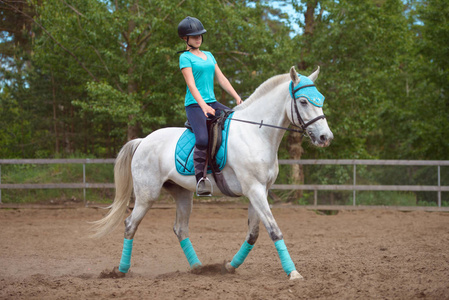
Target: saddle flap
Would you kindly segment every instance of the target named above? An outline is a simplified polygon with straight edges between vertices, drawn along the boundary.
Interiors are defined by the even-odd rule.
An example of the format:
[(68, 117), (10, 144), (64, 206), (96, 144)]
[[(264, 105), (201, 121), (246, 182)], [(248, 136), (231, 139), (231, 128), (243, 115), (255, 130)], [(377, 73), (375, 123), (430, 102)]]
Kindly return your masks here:
[(184, 127), (185, 127), (191, 131), (193, 132), (193, 130), (189, 121), (188, 120), (184, 123)]
[[(179, 139), (176, 146), (175, 153), (175, 163), (177, 171), (182, 175), (194, 175), (193, 152), (193, 148), (195, 144), (195, 137), (192, 131), (188, 129), (186, 129)], [(223, 169), (226, 163), (227, 153), (227, 140), (228, 136), (230, 119), (224, 118), (222, 127), (223, 131), (219, 126), (220, 129), (222, 142), (216, 143), (215, 158), (219, 170)], [(230, 110), (230, 114), (234, 113)], [(211, 173), (210, 169), (207, 173)]]
[(209, 139), (208, 150), (209, 163), (216, 163), (216, 156), (221, 145), (223, 132), (227, 118), (234, 112), (231, 110), (225, 110), (227, 111), (217, 109), (216, 114), (207, 120), (208, 134)]

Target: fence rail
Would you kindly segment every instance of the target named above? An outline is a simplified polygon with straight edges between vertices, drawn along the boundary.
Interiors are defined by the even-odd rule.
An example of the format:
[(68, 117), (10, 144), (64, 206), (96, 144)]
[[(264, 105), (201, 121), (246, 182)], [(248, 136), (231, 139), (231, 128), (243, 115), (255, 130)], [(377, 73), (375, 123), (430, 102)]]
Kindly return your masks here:
[[(297, 185), (275, 184), (270, 188), (284, 190), (314, 190), (314, 205), (317, 206), (317, 192), (320, 190), (335, 190), (339, 191), (344, 190), (353, 191), (353, 206), (356, 206), (356, 191), (409, 191), (414, 192), (419, 191), (438, 192), (438, 207), (441, 207), (441, 192), (449, 192), (449, 186), (441, 186), (441, 173), (440, 168), (443, 166), (449, 166), (449, 161), (421, 160), (348, 160), (344, 159), (330, 160), (326, 159), (318, 160), (304, 159), (306, 160), (279, 160), (280, 165), (353, 165), (353, 185), (319, 185), (311, 184)], [(0, 159), (0, 204), (1, 202), (1, 189), (83, 189), (84, 197), (84, 201), (86, 201), (86, 189), (93, 188), (114, 188), (114, 183), (87, 183), (85, 168), (86, 164), (107, 164), (114, 163), (116, 159)], [(1, 179), (1, 166), (12, 164), (83, 164), (83, 183), (60, 183), (38, 184), (2, 184)], [(437, 166), (437, 185), (357, 185), (356, 178), (357, 165), (364, 165), (407, 166)]]
[[(441, 166), (449, 166), (449, 161), (431, 160), (346, 160), (348, 159), (334, 160), (327, 159), (319, 160), (279, 160), (280, 165), (353, 165), (353, 185), (290, 185), (274, 184), (271, 189), (276, 189), (287, 190), (291, 189), (306, 190), (314, 190), (314, 205), (317, 205), (317, 190), (353, 190), (353, 206), (356, 206), (356, 191), (431, 191), (438, 192), (438, 200), (437, 198), (438, 207), (441, 207), (441, 192), (445, 192), (449, 191), (449, 186), (441, 186)], [(378, 166), (382, 165), (387, 166), (437, 166), (437, 185), (433, 186), (413, 185), (357, 185), (356, 178), (357, 165), (374, 165)]]
[[(0, 159), (0, 204), (2, 204), (2, 200), (1, 193), (2, 189), (83, 189), (83, 199), (86, 204), (86, 189), (93, 188), (114, 188), (114, 183), (86, 183), (86, 164), (110, 164), (115, 162), (115, 159), (86, 159)], [(2, 184), (1, 177), (2, 174), (1, 169), (1, 165), (12, 165), (15, 164), (30, 164), (34, 165), (41, 164), (83, 164), (83, 183), (60, 183), (38, 184)]]

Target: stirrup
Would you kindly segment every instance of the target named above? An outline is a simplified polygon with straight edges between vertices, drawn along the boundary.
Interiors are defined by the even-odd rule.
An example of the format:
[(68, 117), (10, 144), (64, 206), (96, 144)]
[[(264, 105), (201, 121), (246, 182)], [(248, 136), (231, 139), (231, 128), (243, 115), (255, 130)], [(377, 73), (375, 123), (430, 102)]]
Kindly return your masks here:
[[(213, 186), (209, 178), (205, 177), (203, 177), (197, 182), (196, 189), (196, 195), (199, 197), (211, 197), (213, 192)], [(204, 181), (206, 187), (206, 181), (209, 181), (210, 187), (210, 192), (208, 191), (207, 190), (208, 194), (204, 193), (205, 194), (199, 194), (198, 191), (199, 184), (203, 181)]]

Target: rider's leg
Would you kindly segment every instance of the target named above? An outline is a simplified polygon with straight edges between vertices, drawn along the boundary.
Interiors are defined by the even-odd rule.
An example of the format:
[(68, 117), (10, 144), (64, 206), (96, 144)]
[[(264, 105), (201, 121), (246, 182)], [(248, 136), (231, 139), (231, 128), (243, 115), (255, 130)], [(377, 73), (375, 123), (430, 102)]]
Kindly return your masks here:
[(222, 104), (217, 101), (218, 102), (214, 102), (209, 105), (216, 110), (218, 109), (225, 110), (229, 110), (231, 109), (226, 106)]
[(210, 195), (211, 190), (207, 188), (205, 182), (200, 180), (204, 177), (204, 173), (207, 155), (208, 137), (206, 118), (202, 110), (197, 103), (186, 107), (186, 114), (195, 135), (195, 139), (196, 139), (193, 157), (194, 164), (195, 174), (197, 185), (197, 195)]
[(196, 145), (195, 144), (193, 160), (194, 162), (194, 168), (197, 185), (197, 195), (202, 196), (210, 195), (211, 191), (206, 185), (204, 180), (200, 180), (204, 177), (204, 172), (206, 167), (207, 149), (207, 147), (203, 149), (200, 148)]

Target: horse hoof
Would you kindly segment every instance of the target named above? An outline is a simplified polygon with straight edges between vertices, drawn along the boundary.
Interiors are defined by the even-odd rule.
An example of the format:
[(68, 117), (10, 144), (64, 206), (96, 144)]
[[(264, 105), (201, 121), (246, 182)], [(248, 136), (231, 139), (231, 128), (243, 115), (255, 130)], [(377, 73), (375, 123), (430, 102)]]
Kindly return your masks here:
[(126, 275), (126, 273), (121, 272), (118, 267), (114, 267), (113, 271), (111, 272), (114, 273), (116, 277), (114, 278), (124, 278)]
[(191, 273), (196, 274), (201, 274), (202, 270), (202, 264), (197, 263), (191, 266)]
[(112, 271), (108, 271), (106, 270), (101, 272), (100, 277), (101, 278), (124, 278), (126, 275), (126, 273), (120, 272), (118, 267), (114, 267)]
[(231, 274), (235, 273), (235, 269), (236, 270), (230, 263), (230, 262), (225, 260), (223, 263), (222, 268), (222, 273), (233, 273)]
[(302, 280), (304, 279), (302, 275), (298, 274), (300, 273), (295, 270), (291, 272), (290, 275), (290, 280)]

